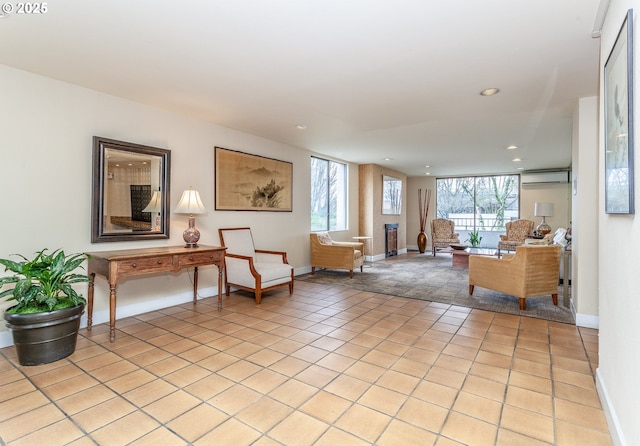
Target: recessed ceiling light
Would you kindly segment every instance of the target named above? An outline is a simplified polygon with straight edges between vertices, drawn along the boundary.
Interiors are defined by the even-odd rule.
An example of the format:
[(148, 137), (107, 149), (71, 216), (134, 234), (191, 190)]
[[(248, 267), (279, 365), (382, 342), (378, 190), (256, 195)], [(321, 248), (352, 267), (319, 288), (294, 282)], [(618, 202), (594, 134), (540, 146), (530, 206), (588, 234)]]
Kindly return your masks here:
[(426, 172), (425, 175), (429, 176), (430, 174), (431, 176), (430, 172)]
[(500, 90), (497, 88), (490, 88), (483, 90), (479, 93), (483, 96), (491, 96), (497, 94)]
[(520, 158), (515, 158), (511, 161), (516, 162), (520, 162), (523, 160)]
[(307, 125), (303, 124), (298, 124), (297, 123), (296, 128), (300, 130), (305, 130), (307, 129)]
[(524, 167), (517, 167), (517, 170), (524, 170)]
[(510, 145), (505, 149), (510, 150), (514, 150), (518, 148), (518, 146), (514, 145)]
[(385, 161), (389, 161), (393, 160), (393, 158), (384, 158)]
[(431, 166), (429, 165), (425, 165), (425, 168), (429, 168)]

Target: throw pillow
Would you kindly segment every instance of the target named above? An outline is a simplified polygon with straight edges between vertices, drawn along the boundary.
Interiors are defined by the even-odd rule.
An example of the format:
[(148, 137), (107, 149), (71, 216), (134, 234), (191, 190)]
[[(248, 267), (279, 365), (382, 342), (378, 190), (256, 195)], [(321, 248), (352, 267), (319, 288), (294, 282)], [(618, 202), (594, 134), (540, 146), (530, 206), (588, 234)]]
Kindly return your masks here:
[(332, 240), (328, 232), (318, 232), (317, 234), (318, 240), (321, 244), (326, 245), (330, 245), (332, 244)]

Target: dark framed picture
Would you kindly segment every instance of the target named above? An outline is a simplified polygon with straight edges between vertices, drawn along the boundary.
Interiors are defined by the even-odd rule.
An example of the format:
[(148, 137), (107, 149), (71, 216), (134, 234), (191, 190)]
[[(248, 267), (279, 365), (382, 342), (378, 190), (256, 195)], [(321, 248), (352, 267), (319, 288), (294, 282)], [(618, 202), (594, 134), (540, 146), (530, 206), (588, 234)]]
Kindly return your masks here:
[(292, 163), (219, 147), (215, 147), (215, 210), (239, 210), (292, 212)]
[(634, 150), (633, 117), (633, 21), (632, 8), (627, 13), (610, 54), (604, 66), (604, 99), (605, 131), (605, 211), (609, 214), (634, 214)]

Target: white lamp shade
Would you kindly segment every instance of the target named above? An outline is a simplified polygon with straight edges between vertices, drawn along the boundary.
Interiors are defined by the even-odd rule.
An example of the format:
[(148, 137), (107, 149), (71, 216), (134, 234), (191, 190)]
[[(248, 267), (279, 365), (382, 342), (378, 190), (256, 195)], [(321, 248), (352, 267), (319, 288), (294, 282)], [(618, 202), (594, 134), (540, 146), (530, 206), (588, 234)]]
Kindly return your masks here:
[(161, 212), (162, 206), (162, 195), (160, 191), (154, 191), (151, 199), (147, 206), (141, 211), (143, 212)]
[(536, 202), (534, 208), (534, 215), (538, 217), (550, 217), (554, 215), (554, 204), (552, 203), (540, 202)]
[(184, 214), (203, 214), (207, 212), (203, 204), (198, 191), (194, 190), (190, 187), (190, 189), (184, 191), (178, 204), (174, 212)]

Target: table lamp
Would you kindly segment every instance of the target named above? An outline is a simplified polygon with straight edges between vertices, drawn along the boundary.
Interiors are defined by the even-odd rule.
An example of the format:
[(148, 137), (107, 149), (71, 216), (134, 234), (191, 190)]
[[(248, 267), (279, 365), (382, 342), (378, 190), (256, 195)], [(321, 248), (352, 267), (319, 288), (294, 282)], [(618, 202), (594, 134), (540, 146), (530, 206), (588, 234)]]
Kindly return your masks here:
[(176, 213), (185, 214), (189, 214), (189, 226), (183, 233), (183, 237), (187, 248), (194, 248), (198, 247), (197, 243), (200, 237), (200, 232), (195, 227), (195, 214), (204, 214), (206, 210), (202, 202), (198, 191), (194, 190), (190, 185), (189, 189), (184, 191), (178, 204), (175, 210)]
[(154, 191), (151, 199), (147, 206), (141, 211), (143, 212), (156, 213), (155, 224), (153, 231), (156, 232), (161, 232), (161, 226), (160, 219), (161, 221), (160, 213), (162, 209), (162, 195), (160, 191)]
[(541, 234), (545, 235), (551, 232), (551, 227), (547, 224), (545, 219), (547, 216), (552, 217), (554, 214), (554, 203), (536, 202), (534, 206), (534, 215), (537, 217), (542, 217), (542, 222), (536, 227), (536, 231)]

